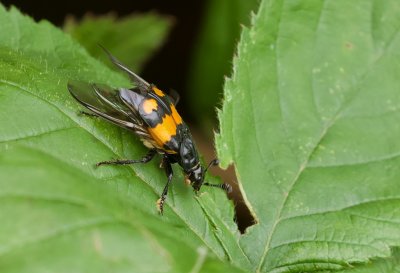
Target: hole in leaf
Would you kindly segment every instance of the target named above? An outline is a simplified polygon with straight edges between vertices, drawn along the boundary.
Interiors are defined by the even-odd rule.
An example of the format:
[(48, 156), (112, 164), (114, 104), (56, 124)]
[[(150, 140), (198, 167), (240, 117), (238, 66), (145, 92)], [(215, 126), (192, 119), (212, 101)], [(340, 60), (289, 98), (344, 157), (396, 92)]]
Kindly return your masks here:
[[(233, 191), (229, 194), (229, 198), (232, 199), (235, 205), (235, 221), (238, 226), (239, 231), (243, 234), (247, 228), (257, 223), (256, 219), (254, 218), (249, 209), (244, 201), (243, 197), (239, 189), (234, 167), (231, 165), (228, 169), (223, 172), (228, 173), (224, 176), (230, 176), (229, 180), (225, 180), (233, 187)], [(220, 176), (224, 179), (226, 177)]]
[[(233, 219), (237, 225), (239, 231), (243, 234), (248, 227), (253, 225), (257, 223), (256, 219), (252, 215), (243, 198), (239, 189), (234, 167), (230, 165), (227, 170), (223, 170), (217, 167), (211, 168), (210, 167), (209, 171), (212, 175), (221, 177), (222, 181), (231, 185), (232, 187), (232, 192), (228, 196), (233, 202), (235, 206), (235, 218)], [(209, 162), (216, 157), (213, 149), (212, 140), (208, 140), (208, 138), (202, 133), (196, 130), (196, 128), (191, 127), (191, 132), (194, 138), (200, 152), (204, 156), (205, 162)]]

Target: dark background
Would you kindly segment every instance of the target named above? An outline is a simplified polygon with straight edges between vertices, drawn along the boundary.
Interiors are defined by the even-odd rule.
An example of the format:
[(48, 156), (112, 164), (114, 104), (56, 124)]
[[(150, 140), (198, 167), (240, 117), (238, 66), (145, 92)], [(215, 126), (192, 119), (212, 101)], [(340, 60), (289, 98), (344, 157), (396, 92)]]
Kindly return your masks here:
[(7, 1), (1, 1), (7, 7), (12, 5), (16, 7), (24, 13), (32, 17), (37, 21), (44, 19), (60, 27), (63, 25), (66, 16), (72, 15), (78, 19), (82, 19), (83, 15), (89, 12), (95, 15), (100, 15), (114, 12), (120, 16), (136, 13), (154, 11), (163, 15), (172, 16), (174, 23), (170, 33), (162, 47), (157, 51), (145, 65), (141, 75), (148, 81), (156, 84), (162, 88), (167, 89), (172, 88), (179, 91), (181, 96), (180, 111), (184, 112), (185, 120), (190, 123), (194, 121), (194, 117), (190, 116), (191, 111), (186, 111), (188, 107), (184, 102), (188, 100), (185, 95), (186, 81), (188, 75), (194, 44), (201, 26), (203, 15), (207, 1), (158, 0), (129, 0), (98, 1), (90, 0), (83, 0), (79, 1), (75, 0), (61, 1), (37, 0), (21, 0)]

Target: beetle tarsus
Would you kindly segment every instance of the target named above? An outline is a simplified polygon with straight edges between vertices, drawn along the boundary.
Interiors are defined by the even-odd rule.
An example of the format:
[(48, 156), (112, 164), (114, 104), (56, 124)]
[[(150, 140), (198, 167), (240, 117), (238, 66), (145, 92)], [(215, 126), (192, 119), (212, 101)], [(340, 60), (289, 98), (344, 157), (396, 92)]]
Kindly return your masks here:
[(159, 198), (156, 203), (157, 209), (161, 216), (162, 214), (163, 216), (163, 208), (166, 197), (167, 196), (163, 196)]

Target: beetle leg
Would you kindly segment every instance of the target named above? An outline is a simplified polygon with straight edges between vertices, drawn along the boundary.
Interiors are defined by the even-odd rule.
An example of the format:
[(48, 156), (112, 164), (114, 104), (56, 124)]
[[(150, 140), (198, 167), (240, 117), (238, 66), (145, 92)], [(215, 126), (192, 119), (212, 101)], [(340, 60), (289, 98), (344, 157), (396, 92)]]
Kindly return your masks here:
[(161, 213), (159, 214), (163, 214), (163, 209), (164, 203), (166, 199), (168, 192), (169, 185), (171, 184), (172, 179), (173, 175), (173, 171), (170, 163), (166, 157), (163, 158), (164, 166), (168, 180), (167, 183), (164, 188), (160, 198), (158, 199), (156, 204), (159, 212)]
[(97, 167), (103, 165), (125, 165), (139, 163), (146, 163), (152, 160), (156, 154), (157, 153), (155, 149), (151, 149), (144, 157), (138, 160), (119, 160), (121, 159), (106, 161), (98, 162), (96, 165)]

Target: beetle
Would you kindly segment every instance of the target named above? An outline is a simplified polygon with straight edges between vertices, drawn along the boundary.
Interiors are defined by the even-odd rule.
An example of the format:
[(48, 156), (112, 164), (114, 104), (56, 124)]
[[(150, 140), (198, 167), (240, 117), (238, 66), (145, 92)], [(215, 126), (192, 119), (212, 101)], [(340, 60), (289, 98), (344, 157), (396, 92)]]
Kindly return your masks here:
[(124, 165), (150, 162), (159, 153), (162, 158), (161, 165), (165, 170), (167, 181), (160, 197), (156, 202), (158, 210), (162, 215), (164, 205), (173, 176), (171, 164), (178, 163), (181, 167), (185, 176), (185, 182), (193, 187), (193, 190), (197, 193), (203, 185), (220, 188), (230, 193), (231, 189), (230, 184), (212, 184), (204, 182), (205, 174), (210, 166), (218, 165), (218, 159), (212, 160), (205, 169), (201, 164), (196, 147), (189, 129), (175, 108), (179, 100), (179, 95), (175, 92), (167, 94), (157, 88), (154, 84), (150, 84), (139, 76), (118, 60), (104, 48), (103, 49), (115, 66), (127, 74), (135, 86), (129, 89), (123, 88), (114, 89), (102, 84), (80, 82), (82, 81), (69, 81), (67, 86), (70, 93), (79, 103), (91, 111), (88, 115), (98, 116), (133, 132), (149, 150), (147, 154), (138, 160), (124, 159), (112, 160), (99, 162), (95, 166), (108, 165)]

